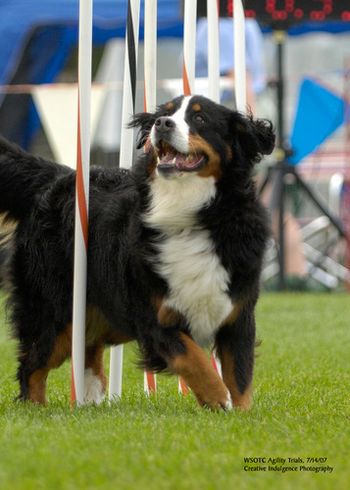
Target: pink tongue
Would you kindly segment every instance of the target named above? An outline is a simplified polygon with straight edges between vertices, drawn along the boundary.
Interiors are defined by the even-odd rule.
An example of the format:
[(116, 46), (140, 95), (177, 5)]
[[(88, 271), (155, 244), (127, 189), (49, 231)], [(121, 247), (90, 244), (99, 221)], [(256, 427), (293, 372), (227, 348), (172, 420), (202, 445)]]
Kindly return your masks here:
[(190, 168), (188, 169), (196, 167), (201, 160), (203, 156), (193, 156), (189, 159), (187, 159), (186, 155), (179, 153), (167, 152), (161, 159), (162, 163), (168, 164), (172, 163), (174, 158), (175, 158), (175, 166), (179, 169)]
[(202, 156), (194, 156), (188, 159), (187, 160), (185, 155), (177, 154), (176, 157), (176, 166), (179, 168), (192, 168), (196, 166), (202, 158)]

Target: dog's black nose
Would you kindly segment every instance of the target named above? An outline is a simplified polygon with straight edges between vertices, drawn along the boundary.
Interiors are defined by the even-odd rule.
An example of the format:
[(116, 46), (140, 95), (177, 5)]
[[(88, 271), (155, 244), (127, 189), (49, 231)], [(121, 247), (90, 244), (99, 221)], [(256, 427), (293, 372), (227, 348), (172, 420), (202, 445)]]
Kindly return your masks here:
[(175, 128), (175, 121), (169, 117), (165, 116), (164, 116), (157, 118), (155, 122), (155, 127), (157, 131), (163, 133), (168, 132), (173, 129)]

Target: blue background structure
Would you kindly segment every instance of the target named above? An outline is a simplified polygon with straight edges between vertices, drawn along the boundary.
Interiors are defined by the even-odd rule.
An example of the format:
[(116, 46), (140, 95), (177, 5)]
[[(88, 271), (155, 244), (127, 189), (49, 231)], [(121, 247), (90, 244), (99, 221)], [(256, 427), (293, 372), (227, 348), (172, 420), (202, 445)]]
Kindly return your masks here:
[[(1, 0), (0, 5), (0, 85), (9, 83), (32, 84), (49, 83), (54, 81), (66, 63), (73, 49), (77, 46), (78, 34), (79, 0)], [(0, 133), (28, 148), (32, 136), (39, 124), (37, 116), (29, 96), (10, 96), (11, 100), (0, 93)], [(127, 0), (94, 0), (93, 42), (95, 46), (102, 45), (112, 37), (123, 37), (125, 33), (127, 6)], [(158, 0), (158, 38), (167, 37), (183, 37), (182, 0)], [(290, 28), (289, 35), (297, 35), (316, 30), (323, 30), (335, 33), (350, 29), (350, 23), (331, 22), (297, 25)], [(141, 6), (140, 40), (143, 39), (143, 0)]]
[(293, 154), (289, 159), (290, 163), (297, 164), (304, 158), (315, 150), (337, 129), (345, 122), (345, 115), (346, 103), (344, 99), (316, 81), (307, 78), (301, 83), (296, 114), (290, 141), (293, 150)]

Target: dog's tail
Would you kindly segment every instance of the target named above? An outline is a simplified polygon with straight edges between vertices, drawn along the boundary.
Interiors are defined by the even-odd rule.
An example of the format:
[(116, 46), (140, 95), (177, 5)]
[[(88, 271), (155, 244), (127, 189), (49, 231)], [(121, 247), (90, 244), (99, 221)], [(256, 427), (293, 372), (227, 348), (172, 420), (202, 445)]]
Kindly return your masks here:
[(37, 196), (41, 194), (49, 184), (55, 180), (58, 176), (71, 172), (69, 168), (45, 160), (41, 158), (32, 156), (15, 145), (9, 142), (0, 136), (0, 213), (5, 213), (11, 218), (17, 220), (21, 219), (31, 212)]

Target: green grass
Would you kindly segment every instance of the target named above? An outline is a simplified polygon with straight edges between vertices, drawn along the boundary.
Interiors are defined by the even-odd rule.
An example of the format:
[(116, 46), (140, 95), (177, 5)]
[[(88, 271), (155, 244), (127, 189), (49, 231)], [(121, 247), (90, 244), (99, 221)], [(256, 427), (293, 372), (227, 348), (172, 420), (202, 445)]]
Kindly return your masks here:
[[(135, 347), (131, 346), (126, 349), (123, 399), (117, 404), (69, 410), (69, 363), (52, 373), (49, 382), (49, 407), (42, 408), (12, 401), (17, 393), (15, 377), (15, 343), (9, 340), (6, 326), (0, 327), (0, 486), (1, 490), (32, 489), (223, 489), (348, 489), (350, 480), (350, 421), (349, 398), (350, 296), (344, 295), (318, 295), (264, 294), (257, 310), (258, 336), (262, 341), (256, 361), (254, 407), (250, 412), (214, 413), (198, 408), (192, 396), (184, 399), (177, 394), (176, 379), (169, 377), (158, 377), (159, 392), (156, 399), (147, 399), (142, 392), (142, 373), (135, 368)], [(243, 458), (250, 457), (327, 457), (327, 464), (334, 467), (333, 474), (254, 472), (245, 472)]]

